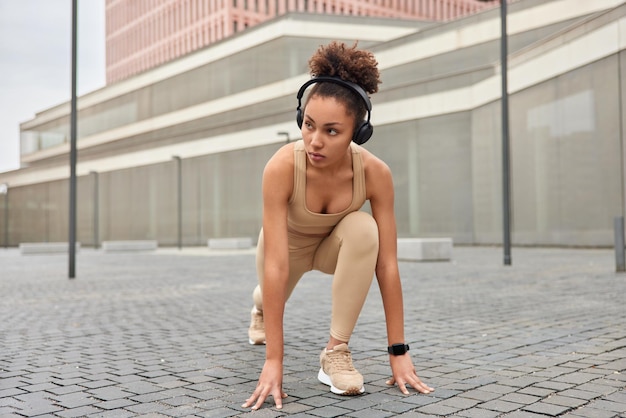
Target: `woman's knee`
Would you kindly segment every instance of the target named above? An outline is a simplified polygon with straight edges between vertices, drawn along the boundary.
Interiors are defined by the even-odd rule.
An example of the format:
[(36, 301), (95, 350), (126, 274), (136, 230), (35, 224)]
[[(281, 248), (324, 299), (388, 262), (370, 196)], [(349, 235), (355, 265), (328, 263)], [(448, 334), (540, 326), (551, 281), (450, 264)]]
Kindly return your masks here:
[(349, 214), (341, 220), (341, 239), (343, 244), (348, 243), (364, 250), (374, 251), (378, 251), (378, 227), (376, 221), (369, 213), (358, 211)]

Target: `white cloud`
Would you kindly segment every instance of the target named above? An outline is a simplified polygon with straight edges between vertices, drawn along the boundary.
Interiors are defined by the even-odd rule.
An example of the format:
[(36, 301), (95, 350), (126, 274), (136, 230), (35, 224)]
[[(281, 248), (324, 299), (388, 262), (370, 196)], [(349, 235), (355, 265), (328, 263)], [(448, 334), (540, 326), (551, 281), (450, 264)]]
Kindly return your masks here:
[[(71, 76), (71, 2), (67, 0), (0, 0), (0, 172), (19, 168), (19, 123), (29, 120), (38, 112), (70, 100)], [(105, 0), (78, 0), (78, 57), (77, 90), (79, 95), (105, 86)]]

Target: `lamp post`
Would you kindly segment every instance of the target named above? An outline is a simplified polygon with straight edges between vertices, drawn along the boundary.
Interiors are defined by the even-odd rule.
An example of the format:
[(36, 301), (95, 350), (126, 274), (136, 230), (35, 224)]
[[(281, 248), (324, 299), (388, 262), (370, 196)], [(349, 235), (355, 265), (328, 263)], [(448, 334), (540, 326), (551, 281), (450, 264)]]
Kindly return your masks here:
[(99, 246), (99, 175), (97, 171), (89, 171), (93, 179), (93, 241), (94, 249), (97, 249)]
[(77, 135), (77, 98), (76, 96), (77, 84), (77, 6), (78, 0), (72, 0), (71, 63), (71, 101), (70, 124), (70, 164), (69, 199), (69, 279), (75, 279), (76, 227), (76, 212), (77, 200), (76, 171), (77, 151), (76, 147)]
[(177, 245), (179, 250), (183, 249), (182, 248), (182, 161), (181, 157), (177, 156), (172, 157), (176, 164), (177, 190)]
[(9, 225), (9, 217), (8, 194), (8, 184), (3, 182), (0, 186), (0, 194), (4, 196), (4, 245), (5, 249), (8, 248), (8, 241), (9, 235), (8, 231)]
[[(508, 64), (507, 60), (508, 56), (507, 25), (507, 0), (499, 0), (501, 5), (500, 8), (501, 32), (500, 52), (501, 70), (501, 107), (502, 129), (502, 168), (503, 214), (503, 237), (504, 265), (512, 265), (511, 250), (511, 219), (510, 174), (509, 119), (508, 88)], [(483, 2), (495, 0), (478, 0)]]

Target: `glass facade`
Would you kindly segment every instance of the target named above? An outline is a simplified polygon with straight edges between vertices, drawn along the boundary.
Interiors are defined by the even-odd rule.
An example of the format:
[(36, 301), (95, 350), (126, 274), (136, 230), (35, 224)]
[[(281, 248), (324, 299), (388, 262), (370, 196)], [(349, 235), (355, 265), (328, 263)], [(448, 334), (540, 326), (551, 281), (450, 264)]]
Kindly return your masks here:
[[(227, 97), (250, 89), (286, 79), (306, 72), (309, 55), (320, 45), (331, 41), (326, 38), (294, 38), (284, 37), (198, 67), (194, 69), (83, 109), (78, 107), (77, 140), (102, 133), (106, 133), (122, 127), (200, 105), (209, 101)], [(233, 124), (274, 113), (278, 107), (265, 104), (251, 109), (247, 108), (227, 113), (221, 113), (200, 122), (155, 130), (144, 136), (137, 135), (124, 141), (124, 150), (129, 150), (142, 143), (156, 144), (165, 141), (179, 142), (209, 135), (217, 127), (221, 132), (239, 128)], [(69, 115), (65, 115), (21, 132), (21, 154), (25, 155), (69, 142)], [(293, 98), (289, 97), (280, 104), (278, 110), (283, 112), (293, 108)], [(87, 154), (95, 152), (102, 152), (102, 148), (87, 150)], [(372, 42), (361, 42), (361, 46), (365, 48)]]
[(610, 244), (613, 218), (622, 214), (620, 115), (618, 55), (614, 55), (516, 94), (512, 102), (511, 129), (514, 134), (511, 142), (515, 243), (530, 244), (537, 241), (547, 244), (574, 245), (582, 242), (588, 245)]

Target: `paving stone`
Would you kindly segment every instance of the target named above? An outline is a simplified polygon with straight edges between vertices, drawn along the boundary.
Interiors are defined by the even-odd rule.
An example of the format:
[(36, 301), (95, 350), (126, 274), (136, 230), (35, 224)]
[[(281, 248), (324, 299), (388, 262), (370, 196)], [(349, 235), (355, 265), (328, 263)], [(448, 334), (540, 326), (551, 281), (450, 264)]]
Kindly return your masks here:
[(602, 399), (598, 400), (590, 402), (589, 406), (597, 409), (611, 411), (618, 413), (626, 412), (626, 404), (611, 401)]
[(479, 389), (467, 391), (458, 395), (461, 397), (478, 400), (479, 401), (487, 401), (500, 398), (502, 394), (494, 392), (489, 392)]
[(351, 411), (331, 405), (320, 407), (308, 412), (314, 415), (320, 417), (333, 417), (344, 416)]
[(434, 403), (418, 408), (418, 411), (423, 413), (430, 414), (448, 416), (453, 414), (459, 411), (459, 408), (442, 405), (439, 403)]
[(411, 411), (398, 416), (400, 416), (403, 418), (432, 418), (437, 417), (437, 415), (427, 414), (416, 411)]
[(606, 396), (605, 400), (614, 402), (622, 404), (626, 404), (626, 387), (624, 390), (610, 394), (610, 395)]
[(304, 399), (301, 399), (299, 402), (303, 404), (318, 408), (321, 407), (338, 403), (338, 400), (334, 398), (330, 398), (322, 396), (316, 396), (308, 398)]
[(616, 418), (618, 417), (614, 412), (605, 410), (597, 409), (590, 407), (584, 407), (579, 409), (578, 409), (568, 413), (564, 416), (569, 418), (573, 417), (590, 418)]
[(129, 399), (116, 399), (94, 404), (97, 408), (99, 408), (106, 410), (116, 410), (124, 408), (131, 406), (135, 404), (135, 402)]
[(4, 407), (0, 407), (0, 415), (4, 418), (21, 418), (25, 415), (19, 415), (15, 412), (16, 410), (12, 408)]
[(560, 382), (579, 384), (587, 383), (597, 379), (597, 376), (594, 374), (582, 372), (575, 372), (568, 374), (559, 376), (553, 379), (553, 381)]
[(382, 418), (399, 416), (398, 413), (380, 410), (378, 409), (364, 409), (357, 411), (345, 414), (346, 417), (359, 418)]
[(178, 406), (192, 404), (197, 403), (199, 399), (194, 397), (184, 396), (178, 396), (176, 397), (170, 398), (162, 400), (161, 403), (171, 406)]
[(115, 409), (117, 410), (112, 410), (101, 412), (97, 412), (88, 416), (88, 417), (95, 418), (126, 418), (135, 416), (136, 415), (128, 411), (121, 409)]
[(74, 392), (69, 394), (63, 395), (59, 395), (55, 396), (55, 403), (65, 408), (76, 408), (81, 406), (92, 405), (101, 401), (86, 393), (82, 392)]
[(80, 386), (90, 389), (95, 389), (114, 385), (117, 383), (116, 382), (109, 380), (98, 380), (94, 381), (87, 381), (80, 384)]
[(531, 387), (528, 387), (520, 389), (517, 393), (527, 394), (533, 396), (540, 397), (538, 398), (543, 398), (548, 396), (554, 393), (554, 390), (550, 389), (534, 387), (535, 386)]
[(517, 392), (515, 393), (511, 393), (504, 396), (500, 398), (501, 400), (520, 404), (527, 405), (534, 403), (541, 399), (540, 397), (529, 395)]
[(515, 410), (521, 408), (521, 405), (517, 403), (509, 402), (498, 399), (490, 401), (480, 404), (481, 408), (497, 411), (505, 413), (506, 412), (510, 412)]
[(124, 390), (130, 392), (134, 394), (143, 394), (157, 392), (162, 391), (164, 387), (144, 381), (134, 381), (120, 385)]
[(290, 415), (303, 413), (304, 412), (309, 411), (314, 409), (314, 407), (297, 402), (291, 402), (289, 403), (284, 403), (281, 411), (285, 413)]
[[(413, 404), (402, 402), (386, 402), (388, 403), (381, 404), (377, 407), (383, 411), (392, 413), (397, 414), (403, 413), (415, 408), (415, 405)], [(361, 409), (365, 409), (359, 405), (355, 405), (350, 408), (358, 410)], [(336, 404), (336, 406), (347, 408), (348, 406), (345, 402), (340, 404)], [(366, 409), (371, 409), (370, 407)]]
[(105, 401), (123, 398), (127, 398), (133, 396), (134, 394), (116, 387), (109, 386), (90, 390), (87, 392), (94, 397)]
[(503, 395), (508, 393), (515, 392), (518, 388), (513, 387), (504, 385), (496, 384), (490, 384), (479, 388), (483, 391), (495, 393)]
[(537, 414), (526, 411), (515, 411), (511, 413), (506, 415), (506, 418), (545, 418), (545, 414)]
[(575, 408), (579, 407), (588, 403), (588, 400), (559, 395), (561, 394), (556, 394), (558, 395), (551, 396), (543, 400), (543, 402), (558, 405), (565, 406), (571, 408)]
[(17, 388), (6, 388), (8, 389), (4, 389), (0, 390), (0, 399), (13, 396), (23, 394), (28, 392), (24, 390)]
[(570, 407), (566, 406), (557, 405), (545, 402), (539, 402), (523, 407), (523, 411), (534, 412), (540, 414), (552, 416), (556, 416), (562, 414), (567, 411), (571, 409)]
[(129, 399), (131, 399), (139, 403), (146, 403), (160, 401), (164, 399), (168, 399), (172, 396), (164, 392), (153, 392), (155, 393), (150, 393), (141, 395), (133, 396)]
[(442, 400), (431, 396), (413, 396), (411, 397), (405, 398), (404, 397), (403, 402), (416, 406), (421, 405), (427, 405), (433, 403), (439, 402)]
[(88, 416), (96, 413), (101, 412), (101, 410), (92, 406), (83, 406), (81, 407), (75, 407), (69, 410), (58, 412), (56, 414), (57, 416), (67, 418), (74, 418)]
[(563, 391), (570, 388), (576, 386), (570, 383), (551, 381), (547, 381), (545, 382), (539, 382), (534, 384), (533, 386), (542, 388), (551, 389), (555, 391)]
[[(614, 386), (606, 384), (601, 384), (597, 381), (593, 381), (595, 382), (583, 384), (576, 387), (576, 389), (592, 392), (603, 395), (608, 395), (615, 392), (617, 390)], [(626, 387), (626, 384), (622, 385), (621, 383), (617, 386), (622, 388)]]
[(480, 407), (477, 407), (458, 412), (456, 415), (460, 417), (469, 418), (495, 418), (500, 416), (501, 414), (500, 412), (484, 409), (478, 408)]
[(75, 385), (69, 385), (65, 386), (58, 386), (47, 389), (45, 390), (48, 392), (52, 393), (56, 395), (60, 395), (77, 392), (81, 392), (85, 390), (85, 388), (81, 386)]

